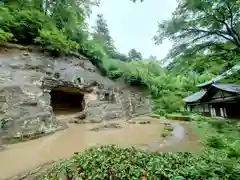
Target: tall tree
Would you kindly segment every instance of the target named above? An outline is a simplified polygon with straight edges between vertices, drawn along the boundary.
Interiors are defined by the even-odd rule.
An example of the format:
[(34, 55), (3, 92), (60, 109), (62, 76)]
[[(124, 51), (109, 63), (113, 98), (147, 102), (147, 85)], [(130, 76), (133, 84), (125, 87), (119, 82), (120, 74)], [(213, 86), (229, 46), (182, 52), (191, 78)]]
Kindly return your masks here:
[(157, 56), (151, 55), (150, 55), (148, 59), (151, 60), (157, 60)]
[(183, 52), (188, 53), (194, 53), (198, 51), (203, 49), (207, 49), (213, 46), (218, 46), (221, 48), (226, 48), (220, 45), (227, 42), (231, 43), (235, 51), (240, 52), (240, 1), (238, 0), (178, 0), (178, 6), (173, 15), (171, 19), (163, 22), (159, 24), (158, 34), (155, 38), (157, 44), (161, 43), (166, 38), (173, 40), (175, 45), (169, 55), (173, 57)]
[(67, 27), (71, 27), (78, 24), (82, 24), (87, 16), (91, 13), (91, 9), (92, 5), (97, 5), (99, 1), (95, 0), (45, 0), (45, 12), (47, 12), (52, 16), (56, 23), (59, 28)]
[(41, 8), (42, 7), (45, 13), (48, 13), (52, 11), (52, 8), (55, 8), (57, 6), (62, 8), (65, 7), (71, 7), (72, 9), (75, 8), (75, 10), (73, 11), (81, 9), (82, 10), (78, 12), (84, 13), (82, 14), (89, 16), (91, 12), (91, 7), (94, 5), (99, 5), (100, 1), (101, 0), (34, 0), (39, 3)]
[(110, 35), (107, 23), (102, 14), (98, 14), (97, 17), (96, 24), (94, 28), (93, 38), (97, 40), (102, 42), (104, 46), (104, 48), (108, 54), (114, 53), (115, 51), (114, 41)]
[(51, 17), (55, 22), (58, 28), (62, 28), (71, 27), (78, 24), (82, 24), (86, 17), (90, 15), (91, 11), (91, 7), (94, 5), (99, 5), (100, 0), (2, 0), (5, 4), (9, 5), (13, 8), (18, 9), (36, 9), (43, 12)]
[(136, 51), (135, 49), (131, 49), (128, 54), (130, 60), (142, 60), (142, 54), (141, 53)]

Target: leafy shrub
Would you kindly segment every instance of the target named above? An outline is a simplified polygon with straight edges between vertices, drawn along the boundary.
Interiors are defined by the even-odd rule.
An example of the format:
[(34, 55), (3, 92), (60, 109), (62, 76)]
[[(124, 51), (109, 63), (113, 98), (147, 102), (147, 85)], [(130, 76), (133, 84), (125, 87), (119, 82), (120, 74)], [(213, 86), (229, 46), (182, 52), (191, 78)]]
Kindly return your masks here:
[(5, 41), (6, 42), (11, 40), (13, 36), (11, 33), (6, 32), (0, 28), (0, 42), (3, 41)]
[(105, 52), (103, 48), (97, 41), (93, 40), (90, 40), (81, 45), (78, 51), (78, 52), (86, 57), (90, 60), (92, 64), (98, 68), (102, 75), (106, 76), (107, 75), (107, 71), (103, 64), (105, 63), (107, 57)]
[(54, 55), (65, 54), (69, 53), (71, 50), (75, 50), (78, 48), (78, 44), (76, 42), (66, 39), (68, 38), (64, 35), (64, 31), (56, 28), (47, 29), (43, 28), (40, 32), (40, 37), (35, 39), (35, 43), (39, 43), (44, 46), (45, 49), (53, 53)]
[(26, 44), (31, 43), (33, 43), (33, 40), (40, 35), (39, 34), (39, 33), (43, 26), (46, 20), (46, 19), (45, 15), (41, 12), (36, 10), (23, 10), (21, 11), (14, 11), (13, 18), (11, 22), (9, 24), (9, 28), (14, 37), (18, 42)]
[(10, 27), (11, 22), (12, 24), (13, 16), (11, 12), (10, 12), (8, 8), (4, 7), (0, 2), (0, 26), (3, 31), (7, 32), (11, 32)]
[(191, 112), (184, 110), (180, 112), (182, 115), (187, 115), (185, 116), (191, 115)]
[(39, 179), (97, 179), (101, 180), (110, 179), (178, 179), (240, 179), (240, 174), (239, 167), (234, 165), (235, 161), (230, 161), (225, 163), (227, 159), (224, 153), (213, 151), (206, 151), (200, 154), (182, 153), (149, 153), (131, 148), (122, 149), (115, 146), (104, 146), (102, 147), (97, 147), (89, 149), (82, 153), (75, 153), (71, 159), (61, 161), (46, 173), (39, 177)]
[(208, 137), (207, 141), (207, 145), (210, 147), (218, 149), (220, 149), (224, 148), (225, 145), (222, 139), (219, 137), (211, 136), (213, 137)]
[(105, 58), (103, 62), (103, 66), (107, 73), (108, 74), (106, 74), (109, 78), (114, 80), (119, 78), (122, 77), (123, 77), (123, 75), (125, 67), (127, 64), (118, 60), (114, 59)]
[(208, 122), (210, 123), (208, 124), (211, 124), (213, 128), (219, 129), (220, 130), (224, 128), (225, 126), (226, 128), (227, 122), (226, 121), (218, 120), (212, 120)]
[(107, 76), (111, 79), (115, 80), (121, 78), (123, 74), (124, 73), (120, 70), (117, 70), (113, 71), (109, 71), (107, 74)]
[(204, 122), (208, 122), (212, 121), (212, 119), (208, 117), (199, 115), (197, 114), (193, 114), (191, 117), (191, 118), (193, 121)]
[(228, 157), (231, 158), (240, 158), (240, 148), (238, 147), (229, 147), (228, 150)]

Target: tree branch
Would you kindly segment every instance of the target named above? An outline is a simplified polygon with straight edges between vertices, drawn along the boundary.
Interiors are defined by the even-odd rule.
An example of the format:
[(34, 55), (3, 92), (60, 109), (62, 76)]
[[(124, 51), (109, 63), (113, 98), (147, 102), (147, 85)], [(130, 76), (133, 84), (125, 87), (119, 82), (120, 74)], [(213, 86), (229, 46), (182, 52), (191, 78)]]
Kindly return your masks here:
[[(222, 15), (223, 19), (222, 21), (222, 19), (218, 19), (216, 16), (212, 15), (213, 18), (217, 21), (225, 25), (226, 28), (228, 33), (227, 34), (233, 38), (231, 41), (232, 43), (239, 47), (240, 47), (240, 43), (238, 37), (239, 37), (238, 34), (236, 38), (234, 31), (233, 33), (233, 29), (229, 27), (229, 26), (226, 22), (226, 17), (221, 11), (217, 10), (216, 11), (218, 12)], [(231, 10), (230, 6), (229, 7)]]
[(223, 24), (225, 25), (228, 32), (231, 37), (232, 35), (232, 39), (233, 38), (235, 43), (234, 44), (238, 46), (239, 47), (240, 47), (240, 43), (238, 39), (238, 37), (237, 39), (234, 33), (227, 23), (224, 21)]
[(234, 17), (232, 9), (229, 3), (226, 1), (226, 5), (230, 14), (230, 25), (233, 32), (237, 37), (236, 37), (240, 43), (240, 36), (238, 32), (234, 29), (233, 24), (233, 17), (234, 19), (233, 15)]
[(226, 5), (230, 15), (230, 25), (232, 29), (233, 27), (233, 13), (231, 8), (228, 2), (226, 2)]
[[(229, 35), (228, 34), (222, 31), (216, 31), (218, 30), (212, 31), (211, 31), (200, 29), (191, 28), (187, 29), (184, 29), (182, 30), (189, 31), (200, 33), (206, 33), (210, 35), (214, 35), (214, 34), (223, 38), (234, 43), (235, 45), (235, 41), (230, 38), (226, 36), (225, 35)], [(224, 35), (222, 34), (226, 34)]]

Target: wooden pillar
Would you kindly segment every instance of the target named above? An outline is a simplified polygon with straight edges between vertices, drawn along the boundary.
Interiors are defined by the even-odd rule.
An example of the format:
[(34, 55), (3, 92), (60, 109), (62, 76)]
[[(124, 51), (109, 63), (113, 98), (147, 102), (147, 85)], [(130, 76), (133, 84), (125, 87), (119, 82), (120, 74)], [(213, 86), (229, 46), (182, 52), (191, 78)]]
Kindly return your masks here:
[(216, 112), (214, 107), (211, 105), (210, 106), (210, 112), (211, 116), (216, 116)]
[(223, 108), (225, 118), (227, 118), (227, 115), (226, 108)]
[(220, 108), (220, 113), (221, 117), (225, 118), (224, 117), (224, 113), (223, 108)]

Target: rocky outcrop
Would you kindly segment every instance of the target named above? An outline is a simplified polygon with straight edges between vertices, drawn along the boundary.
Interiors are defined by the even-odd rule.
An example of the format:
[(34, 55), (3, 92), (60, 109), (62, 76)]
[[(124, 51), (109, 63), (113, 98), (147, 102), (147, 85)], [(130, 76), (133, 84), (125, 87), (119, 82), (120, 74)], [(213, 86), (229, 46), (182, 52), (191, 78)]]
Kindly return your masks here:
[(68, 57), (54, 58), (42, 53), (32, 52), (15, 49), (7, 50), (1, 49), (0, 54), (0, 134), (1, 140), (21, 134), (32, 133), (37, 132), (47, 133), (58, 130), (61, 125), (57, 120), (51, 103), (51, 91), (56, 89), (82, 94), (83, 98), (83, 108), (81, 114), (74, 120), (79, 121), (84, 120), (97, 121), (128, 118), (138, 114), (144, 114), (149, 112), (149, 103), (142, 93), (136, 89), (122, 84), (114, 82), (100, 75), (97, 70), (90, 62), (85, 59), (80, 59), (73, 57)]

